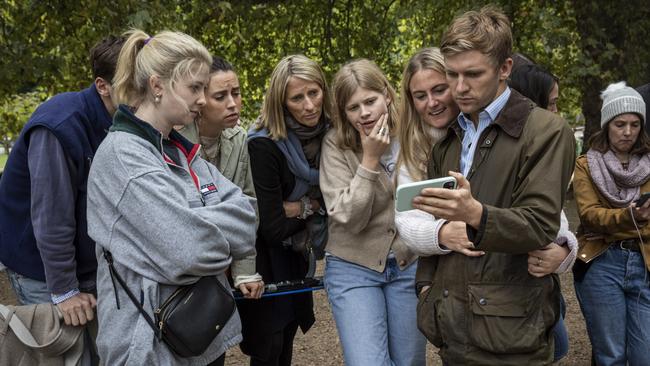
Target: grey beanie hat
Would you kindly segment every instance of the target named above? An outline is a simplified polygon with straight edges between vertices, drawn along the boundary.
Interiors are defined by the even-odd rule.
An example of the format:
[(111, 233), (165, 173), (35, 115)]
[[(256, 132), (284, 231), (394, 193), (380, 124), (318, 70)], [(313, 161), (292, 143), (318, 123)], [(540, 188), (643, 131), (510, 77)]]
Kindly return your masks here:
[(622, 81), (617, 83), (611, 84), (601, 93), (601, 97), (603, 100), (603, 104), (601, 110), (601, 128), (603, 128), (607, 122), (619, 115), (626, 113), (637, 113), (642, 119), (642, 123), (644, 123), (646, 118), (646, 105), (641, 95), (632, 87), (626, 86), (626, 82)]

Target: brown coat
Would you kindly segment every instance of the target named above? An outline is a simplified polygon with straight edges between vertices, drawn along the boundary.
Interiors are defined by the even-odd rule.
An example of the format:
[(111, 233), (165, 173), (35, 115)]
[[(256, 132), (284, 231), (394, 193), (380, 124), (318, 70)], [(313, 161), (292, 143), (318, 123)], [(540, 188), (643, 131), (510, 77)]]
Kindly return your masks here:
[[(638, 238), (638, 234), (634, 225), (630, 210), (626, 208), (613, 208), (607, 200), (600, 193), (592, 180), (588, 166), (587, 157), (583, 155), (578, 158), (576, 162), (573, 184), (575, 197), (581, 225), (578, 231), (580, 244), (578, 259), (589, 262), (605, 251), (613, 241)], [(637, 222), (645, 244), (642, 247), (642, 253), (648, 270), (650, 270), (650, 225), (646, 222)], [(602, 234), (605, 240), (586, 240), (584, 233)], [(650, 179), (641, 188), (641, 193), (650, 192)]]
[(392, 248), (401, 269), (405, 268), (418, 258), (410, 252), (396, 231), (394, 219), (394, 183), (384, 172), (374, 172), (361, 167), (361, 153), (356, 153), (351, 150), (342, 150), (336, 145), (335, 130), (330, 130), (323, 140), (320, 171), (320, 185), (329, 217), (328, 223), (329, 237), (326, 252), (345, 260), (379, 272), (383, 272), (389, 252)]
[[(420, 259), (416, 280), (419, 284), (430, 283), (432, 287), (420, 296), (418, 307), (418, 325), (432, 343), (441, 348), (442, 359), (449, 365), (547, 365), (553, 361), (553, 337), (551, 329), (559, 316), (560, 289), (557, 276), (533, 277), (527, 271), (528, 252), (545, 246), (553, 240), (559, 228), (561, 211), (575, 156), (575, 142), (572, 131), (561, 118), (550, 112), (538, 108), (529, 100), (513, 90), (511, 96), (495, 121), (481, 134), (468, 177), (474, 197), (484, 205), (483, 219), (479, 229), (468, 233), (477, 248), (487, 253), (482, 257), (470, 257), (457, 253)], [(428, 170), (431, 178), (445, 176), (449, 170), (459, 171), (463, 130), (454, 121), (447, 136), (434, 147)]]

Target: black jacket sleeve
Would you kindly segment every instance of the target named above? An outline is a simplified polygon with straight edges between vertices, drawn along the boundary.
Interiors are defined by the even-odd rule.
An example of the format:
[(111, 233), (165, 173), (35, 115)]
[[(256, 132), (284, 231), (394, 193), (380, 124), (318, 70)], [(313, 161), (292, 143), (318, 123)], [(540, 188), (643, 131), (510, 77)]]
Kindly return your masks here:
[(283, 240), (305, 228), (304, 220), (286, 217), (284, 212), (283, 201), (291, 192), (295, 184), (295, 179), (289, 170), (285, 157), (272, 140), (265, 138), (257, 138), (249, 141), (248, 146), (251, 164), (251, 169), (259, 211), (259, 219), (258, 238), (267, 246), (281, 246)]

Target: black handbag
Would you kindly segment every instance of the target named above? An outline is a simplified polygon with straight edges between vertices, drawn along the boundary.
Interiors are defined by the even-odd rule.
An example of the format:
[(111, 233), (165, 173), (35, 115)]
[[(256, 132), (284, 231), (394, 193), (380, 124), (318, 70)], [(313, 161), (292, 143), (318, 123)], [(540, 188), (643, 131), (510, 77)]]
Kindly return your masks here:
[[(193, 357), (203, 354), (208, 347), (220, 332), (234, 313), (236, 307), (234, 298), (231, 292), (214, 276), (201, 277), (196, 283), (178, 287), (154, 312), (155, 322), (128, 288), (123, 280), (115, 270), (111, 252), (103, 250), (104, 256), (108, 264), (112, 280), (116, 279), (153, 330), (155, 335), (165, 343), (176, 354), (181, 357)], [(117, 307), (120, 308), (118, 295), (113, 281), (116, 298)]]

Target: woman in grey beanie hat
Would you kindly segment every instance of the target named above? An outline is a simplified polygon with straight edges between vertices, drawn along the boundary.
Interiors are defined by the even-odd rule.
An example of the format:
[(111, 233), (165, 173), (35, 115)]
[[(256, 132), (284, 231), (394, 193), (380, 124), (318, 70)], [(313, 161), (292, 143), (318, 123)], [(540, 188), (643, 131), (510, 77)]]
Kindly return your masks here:
[(646, 134), (644, 125), (646, 106), (640, 94), (623, 82), (608, 85), (602, 94), (601, 125), (602, 129), (591, 138), (589, 152), (577, 159), (573, 184), (580, 221), (578, 236), (580, 247), (574, 273), (576, 293), (584, 316), (592, 345), (594, 361), (599, 365), (648, 365), (647, 352), (650, 348), (650, 287), (648, 283), (650, 264), (650, 200), (638, 205), (637, 201), (641, 195), (650, 191), (650, 140)]

